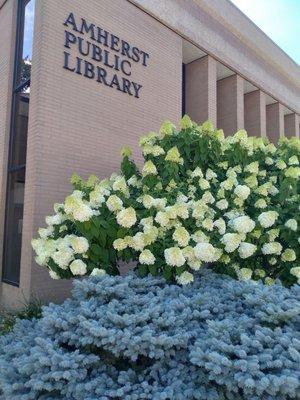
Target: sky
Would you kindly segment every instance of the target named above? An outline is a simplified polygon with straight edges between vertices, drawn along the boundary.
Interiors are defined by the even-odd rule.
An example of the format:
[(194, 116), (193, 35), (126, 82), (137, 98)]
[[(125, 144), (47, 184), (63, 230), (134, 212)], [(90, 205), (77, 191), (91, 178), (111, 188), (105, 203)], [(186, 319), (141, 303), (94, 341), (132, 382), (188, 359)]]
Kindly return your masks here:
[(28, 56), (30, 60), (32, 57), (32, 41), (33, 37), (34, 15), (34, 6), (35, 0), (31, 0), (27, 5), (25, 9), (25, 18), (24, 35), (23, 56), (23, 58), (27, 57)]
[(230, 0), (245, 14), (261, 29), (298, 64), (300, 65), (300, 0)]

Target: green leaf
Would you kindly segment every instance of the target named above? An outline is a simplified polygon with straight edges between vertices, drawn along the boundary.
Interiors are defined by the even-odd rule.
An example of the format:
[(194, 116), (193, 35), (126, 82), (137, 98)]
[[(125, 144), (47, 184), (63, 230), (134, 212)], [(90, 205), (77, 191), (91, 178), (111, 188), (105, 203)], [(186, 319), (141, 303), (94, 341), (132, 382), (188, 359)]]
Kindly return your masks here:
[(138, 269), (139, 274), (142, 278), (147, 276), (148, 274), (148, 267), (145, 265), (140, 265), (139, 264)]

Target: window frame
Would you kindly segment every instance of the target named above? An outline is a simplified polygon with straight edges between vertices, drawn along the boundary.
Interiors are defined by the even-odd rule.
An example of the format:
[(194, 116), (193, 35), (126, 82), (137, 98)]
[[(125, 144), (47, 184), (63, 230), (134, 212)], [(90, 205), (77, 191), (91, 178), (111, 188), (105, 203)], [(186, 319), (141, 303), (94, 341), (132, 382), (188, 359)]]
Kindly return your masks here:
[(14, 58), (12, 86), (12, 92), (9, 135), (9, 141), (6, 178), (6, 187), (5, 212), (3, 238), (2, 271), (2, 282), (9, 284), (18, 288), (20, 284), (20, 269), (21, 265), (19, 265), (18, 273), (18, 277), (16, 281), (9, 278), (10, 266), (7, 265), (8, 245), (8, 234), (9, 222), (8, 218), (9, 214), (10, 201), (11, 197), (9, 192), (10, 186), (10, 175), (24, 169), (24, 175), (26, 172), (26, 164), (18, 165), (13, 165), (14, 153), (14, 146), (16, 135), (16, 128), (18, 104), (20, 100), (18, 95), (20, 94), (25, 87), (30, 86), (30, 78), (23, 82), (19, 83), (20, 81), (23, 51), (25, 20), (25, 11), (27, 4), (32, 0), (18, 0), (17, 7), (17, 11), (16, 26)]

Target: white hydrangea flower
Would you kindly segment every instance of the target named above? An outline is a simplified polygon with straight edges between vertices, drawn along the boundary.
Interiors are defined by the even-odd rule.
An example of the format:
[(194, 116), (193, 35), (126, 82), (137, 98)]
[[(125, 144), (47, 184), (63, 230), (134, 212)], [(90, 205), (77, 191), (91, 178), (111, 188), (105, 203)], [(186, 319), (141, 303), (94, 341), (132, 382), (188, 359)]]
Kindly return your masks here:
[(279, 190), (273, 185), (269, 188), (268, 192), (270, 195), (275, 196), (279, 193)]
[(78, 221), (83, 222), (90, 220), (90, 219), (93, 215), (94, 214), (92, 209), (87, 205), (83, 203), (77, 208), (73, 210), (73, 218)]
[(106, 271), (104, 269), (94, 268), (91, 273), (90, 275), (93, 276), (102, 276), (106, 275)]
[(164, 254), (166, 262), (168, 265), (176, 267), (179, 267), (185, 264), (186, 261), (182, 251), (179, 247), (172, 247), (164, 250)]
[(209, 231), (212, 231), (214, 226), (214, 223), (212, 219), (210, 218), (205, 218), (202, 222), (202, 227)]
[(288, 164), (291, 165), (299, 165), (299, 160), (297, 156), (295, 155), (291, 157), (290, 157), (288, 161)]
[(286, 221), (285, 226), (293, 231), (297, 231), (298, 227), (297, 221), (294, 219), (288, 219), (290, 220)]
[(284, 262), (291, 262), (296, 260), (296, 254), (294, 250), (292, 249), (287, 249), (282, 253), (281, 257)]
[(129, 186), (136, 187), (141, 187), (141, 182), (136, 175), (132, 175), (134, 176), (130, 176), (132, 177), (128, 179), (127, 183)]
[(297, 278), (299, 281), (300, 279), (300, 265), (299, 267), (295, 267), (291, 268), (290, 273), (291, 274)]
[(234, 193), (235, 195), (240, 198), (244, 200), (246, 200), (249, 196), (251, 192), (250, 188), (248, 186), (244, 185), (239, 185), (235, 188)]
[(274, 164), (274, 160), (270, 157), (266, 157), (265, 161), (266, 165), (273, 165)]
[(167, 154), (165, 158), (166, 161), (168, 161), (180, 164), (182, 165), (183, 163), (183, 159), (184, 158), (180, 157), (180, 154), (178, 149), (175, 145), (174, 147), (169, 150), (168, 150)]
[(210, 239), (203, 231), (199, 230), (198, 230), (191, 236), (193, 240), (197, 243), (209, 243)]
[(277, 160), (275, 165), (278, 169), (282, 170), (286, 168), (287, 166), (285, 162), (283, 161), (285, 160)]
[(197, 166), (195, 170), (191, 172), (190, 176), (193, 178), (199, 177), (200, 178), (204, 177), (203, 176), (202, 170), (198, 167)]
[(226, 210), (228, 207), (228, 201), (226, 199), (222, 199), (220, 200), (216, 203), (216, 207), (220, 209), (221, 210)]
[(252, 174), (258, 174), (259, 170), (259, 164), (256, 160), (255, 162), (253, 162), (247, 165), (244, 169), (245, 172), (248, 172)]
[(242, 240), (241, 235), (237, 233), (227, 233), (222, 237), (221, 241), (225, 246), (225, 250), (227, 253), (231, 253), (235, 251), (239, 246)]
[(268, 228), (272, 226), (276, 221), (279, 215), (276, 211), (269, 211), (261, 213), (258, 217), (258, 220), (261, 226), (265, 228)]
[(210, 184), (209, 181), (203, 178), (200, 178), (199, 181), (199, 185), (201, 189), (202, 190), (206, 190), (210, 188)]
[(150, 154), (154, 156), (155, 157), (162, 155), (166, 154), (165, 153), (164, 149), (158, 145), (154, 145), (146, 144), (143, 148), (143, 154), (146, 155), (150, 155)]
[(190, 273), (188, 271), (184, 271), (181, 275), (177, 276), (176, 275), (176, 280), (178, 284), (182, 285), (186, 285), (192, 283), (194, 280), (194, 276)]
[(144, 165), (142, 170), (142, 174), (144, 177), (150, 175), (157, 175), (157, 169), (153, 162), (150, 160), (148, 161), (146, 161)]
[(167, 202), (167, 199), (163, 198), (157, 198), (153, 199), (153, 207), (154, 207), (158, 210), (164, 210), (166, 206)]
[(215, 201), (215, 199), (211, 193), (212, 192), (207, 191), (203, 194), (202, 199), (202, 201), (206, 204), (213, 204)]
[(268, 231), (267, 230), (268, 237), (269, 235), (269, 240), (272, 242), (279, 236), (280, 232), (280, 230), (278, 229), (272, 229)]
[(226, 231), (226, 224), (224, 220), (225, 219), (220, 218), (215, 221), (214, 221), (213, 225), (218, 229), (219, 234), (224, 235)]
[(50, 269), (49, 272), (50, 277), (55, 280), (61, 279), (60, 278), (60, 276), (54, 271)]
[(188, 231), (183, 227), (177, 227), (174, 232), (172, 238), (177, 242), (179, 247), (187, 247), (190, 240), (190, 235)]
[(156, 259), (152, 252), (150, 250), (146, 249), (142, 251), (139, 256), (139, 260), (140, 264), (151, 265), (153, 265), (155, 263)]
[(195, 271), (198, 271), (202, 266), (202, 262), (199, 260), (195, 259), (192, 259), (187, 262), (187, 263), (190, 268)]
[(136, 213), (133, 207), (127, 207), (129, 208), (122, 209), (117, 215), (117, 220), (118, 224), (126, 228), (129, 228), (133, 226), (137, 221)]
[(217, 174), (212, 170), (208, 168), (206, 172), (205, 178), (209, 181), (215, 178), (217, 178)]
[(269, 243), (265, 243), (262, 248), (262, 253), (266, 255), (274, 254), (278, 255), (281, 253), (282, 249), (282, 245), (278, 242), (271, 242)]
[(57, 225), (61, 224), (64, 220), (64, 217), (60, 214), (54, 214), (56, 215), (48, 216), (45, 218), (46, 224), (51, 226), (52, 225)]
[(245, 234), (251, 232), (255, 227), (255, 222), (248, 216), (239, 216), (230, 221), (230, 225), (234, 228), (233, 229), (239, 233), (243, 233)]
[(67, 269), (70, 263), (74, 258), (74, 252), (71, 248), (67, 246), (63, 247), (61, 245), (61, 248), (57, 251), (53, 253), (51, 257), (52, 257), (53, 261), (62, 269)]
[(241, 242), (241, 243), (238, 249), (238, 252), (241, 258), (244, 259), (249, 257), (253, 255), (255, 252), (257, 248), (257, 246), (250, 243), (245, 242)]
[(256, 208), (263, 209), (267, 207), (267, 203), (266, 200), (261, 198), (262, 199), (258, 199), (254, 204), (255, 209)]
[(118, 251), (121, 251), (127, 248), (127, 243), (124, 239), (120, 238), (119, 238), (115, 240), (114, 239), (113, 245), (114, 249)]
[(142, 232), (138, 232), (133, 236), (128, 244), (129, 246), (130, 247), (137, 251), (142, 251), (144, 248), (146, 244), (145, 241), (145, 236)]
[(50, 237), (54, 232), (54, 228), (53, 226), (49, 226), (46, 228), (39, 228), (38, 231), (39, 236), (43, 239), (46, 239)]
[(285, 176), (288, 177), (295, 179), (299, 179), (300, 177), (300, 167), (289, 167), (285, 172)]
[(109, 196), (109, 197), (106, 202), (106, 205), (110, 211), (114, 212), (119, 211), (123, 208), (123, 202), (118, 196), (113, 194), (114, 195)]
[(100, 190), (95, 190), (90, 193), (89, 198), (90, 206), (94, 208), (100, 207), (105, 201), (105, 197), (104, 196), (101, 192)]
[(241, 269), (237, 271), (237, 275), (239, 280), (243, 281), (247, 281), (251, 279), (253, 273), (251, 269), (247, 268), (241, 268)]
[(127, 193), (128, 189), (128, 187), (125, 178), (118, 175), (114, 181), (112, 186), (114, 191), (119, 191), (125, 194)]
[(196, 258), (200, 260), (201, 261), (206, 262), (208, 263), (217, 261), (221, 256), (222, 255), (222, 251), (221, 250), (216, 248), (212, 245), (209, 243), (199, 243), (195, 246), (194, 250)]
[(70, 269), (72, 273), (74, 276), (81, 275), (85, 275), (87, 272), (87, 267), (85, 263), (82, 260), (78, 259), (73, 261), (72, 262), (70, 265)]
[(84, 237), (78, 237), (74, 235), (75, 236), (70, 237), (70, 243), (76, 255), (77, 254), (82, 254), (87, 252), (89, 248), (89, 244), (88, 240)]
[(155, 219), (155, 221), (163, 227), (166, 227), (169, 223), (169, 217), (167, 213), (167, 212), (160, 211), (156, 214)]

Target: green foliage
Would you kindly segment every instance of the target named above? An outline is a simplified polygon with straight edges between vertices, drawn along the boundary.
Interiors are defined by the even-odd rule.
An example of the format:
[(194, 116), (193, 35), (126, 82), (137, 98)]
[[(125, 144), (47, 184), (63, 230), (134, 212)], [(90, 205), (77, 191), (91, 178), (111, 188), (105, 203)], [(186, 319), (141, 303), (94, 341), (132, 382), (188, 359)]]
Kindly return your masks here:
[(16, 311), (11, 311), (0, 309), (0, 336), (10, 333), (13, 329), (15, 324), (18, 319), (22, 320), (24, 319), (28, 320), (37, 319), (41, 318), (42, 314), (42, 303), (38, 300), (34, 300), (24, 304), (20, 310)]
[(124, 148), (122, 152), (121, 175), (114, 174), (108, 179), (101, 181), (94, 175), (85, 182), (75, 174), (72, 179), (74, 190), (64, 203), (55, 205), (55, 215), (46, 218), (47, 228), (39, 230), (40, 238), (32, 241), (39, 265), (48, 267), (51, 276), (56, 279), (84, 275), (118, 274), (118, 261), (135, 261), (140, 275), (163, 275), (167, 280), (185, 284), (192, 282), (194, 271), (209, 263), (215, 271), (243, 280), (262, 280), (270, 285), (278, 278), (288, 285), (295, 283), (300, 277), (299, 225), (300, 183), (300, 139), (281, 139), (277, 147), (262, 138), (248, 137), (244, 129), (226, 138), (221, 130), (215, 130), (209, 121), (199, 127), (186, 116), (182, 119), (182, 127), (178, 132), (172, 122), (166, 121), (158, 133), (151, 132), (140, 140), (145, 162), (141, 172), (131, 158), (130, 148)]

